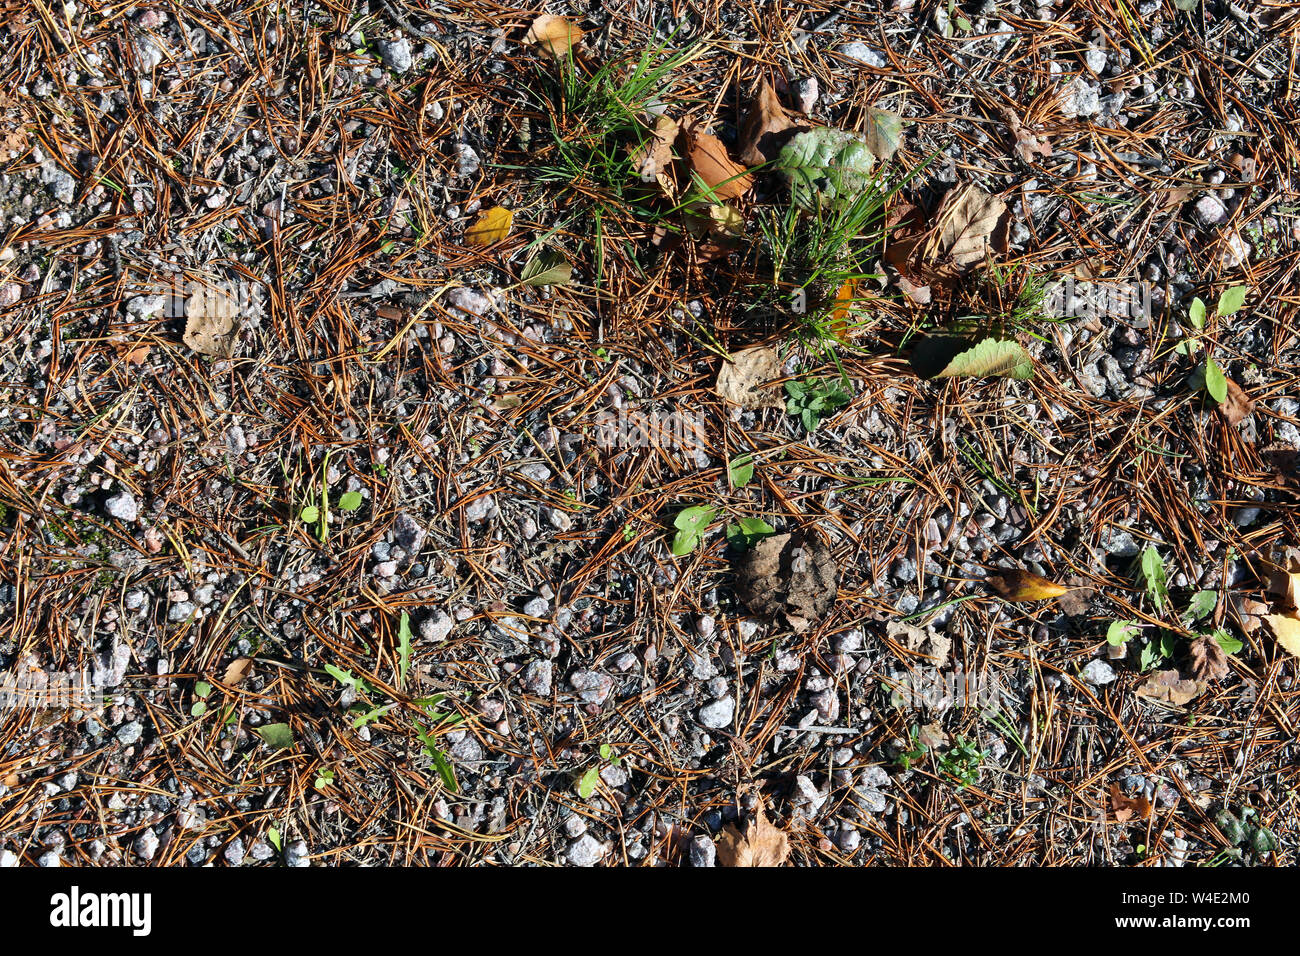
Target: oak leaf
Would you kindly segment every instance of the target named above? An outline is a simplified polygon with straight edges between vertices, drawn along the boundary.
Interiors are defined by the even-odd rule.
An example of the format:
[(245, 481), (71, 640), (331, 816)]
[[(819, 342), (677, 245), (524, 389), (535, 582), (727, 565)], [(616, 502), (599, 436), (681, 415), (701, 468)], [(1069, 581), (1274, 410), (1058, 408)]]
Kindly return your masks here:
[(778, 867), (784, 865), (790, 851), (789, 841), (786, 833), (770, 823), (761, 805), (756, 809), (743, 834), (733, 823), (725, 828), (717, 843), (717, 859), (724, 867)]

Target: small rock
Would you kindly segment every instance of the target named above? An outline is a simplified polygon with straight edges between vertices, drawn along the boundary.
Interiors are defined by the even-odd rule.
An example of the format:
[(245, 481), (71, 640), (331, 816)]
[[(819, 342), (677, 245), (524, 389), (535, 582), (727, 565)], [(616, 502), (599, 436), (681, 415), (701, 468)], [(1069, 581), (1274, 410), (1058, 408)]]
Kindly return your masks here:
[(149, 861), (153, 859), (159, 846), (160, 841), (152, 828), (146, 828), (143, 832), (133, 843), (134, 852), (143, 860)]
[(606, 853), (606, 847), (591, 834), (585, 834), (569, 845), (566, 855), (571, 865), (582, 867), (591, 867), (599, 863)]
[(434, 611), (420, 623), (419, 628), (420, 637), (427, 641), (435, 643), (442, 642), (450, 635), (455, 623), (452, 617), (443, 610), (439, 609)]
[(692, 839), (689, 849), (690, 866), (695, 867), (714, 867), (716, 859), (716, 849), (713, 841), (709, 836), (701, 835)]
[(129, 746), (133, 745), (139, 741), (143, 732), (142, 724), (138, 721), (132, 721), (118, 727), (115, 734), (117, 741), (124, 746)]
[(1082, 670), (1081, 675), (1085, 681), (1096, 686), (1100, 686), (1116, 681), (1116, 675), (1114, 669), (1102, 659), (1094, 659)]
[(580, 670), (573, 673), (569, 678), (569, 683), (572, 688), (577, 691), (584, 702), (595, 704), (603, 704), (608, 697), (613, 687), (613, 679), (608, 675), (588, 670)]
[(292, 867), (310, 867), (309, 852), (308, 847), (304, 840), (298, 839), (287, 844), (284, 851), (284, 857), (286, 865)]
[(792, 89), (798, 109), (805, 114), (810, 114), (815, 106), (819, 96), (819, 85), (815, 76), (797, 80), (793, 85)]
[(229, 865), (236, 867), (240, 866), (245, 858), (245, 847), (242, 838), (236, 836), (223, 852), (223, 856)]
[(523, 682), (524, 689), (531, 694), (542, 697), (548, 696), (552, 693), (553, 675), (553, 664), (548, 660), (535, 660), (529, 664), (524, 673)]
[(1197, 222), (1201, 227), (1206, 228), (1221, 224), (1228, 218), (1228, 209), (1219, 197), (1211, 193), (1207, 193), (1197, 200), (1194, 207), (1194, 214)]
[(700, 723), (705, 727), (716, 730), (725, 728), (731, 724), (734, 715), (735, 701), (730, 695), (700, 707), (698, 716)]
[(0, 850), (0, 868), (12, 868), (19, 866), (19, 857), (9, 849)]
[(471, 176), (479, 170), (481, 163), (479, 156), (472, 147), (464, 143), (455, 145), (454, 150), (457, 162), (457, 173), (462, 176)]
[(408, 72), (413, 67), (413, 59), (409, 41), (403, 37), (395, 41), (380, 41), (378, 45), (381, 58), (391, 69), (400, 74)]
[(881, 52), (859, 41), (855, 41), (838, 46), (837, 52), (842, 56), (864, 66), (882, 69), (887, 66), (887, 61)]
[(133, 522), (137, 520), (139, 511), (138, 501), (128, 492), (122, 491), (117, 494), (108, 498), (105, 504), (106, 509), (111, 516), (125, 522)]

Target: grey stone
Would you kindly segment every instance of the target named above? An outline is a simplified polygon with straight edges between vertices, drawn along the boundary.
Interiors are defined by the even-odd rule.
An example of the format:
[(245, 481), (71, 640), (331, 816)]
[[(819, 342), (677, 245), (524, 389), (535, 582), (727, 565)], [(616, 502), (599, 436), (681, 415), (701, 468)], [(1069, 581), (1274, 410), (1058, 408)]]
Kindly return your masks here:
[(1105, 661), (1100, 659), (1094, 659), (1082, 670), (1081, 675), (1085, 681), (1096, 686), (1102, 686), (1116, 680), (1115, 670)]
[(700, 723), (704, 726), (711, 729), (723, 729), (731, 724), (734, 714), (735, 703), (733, 698), (729, 695), (701, 707), (698, 714)]

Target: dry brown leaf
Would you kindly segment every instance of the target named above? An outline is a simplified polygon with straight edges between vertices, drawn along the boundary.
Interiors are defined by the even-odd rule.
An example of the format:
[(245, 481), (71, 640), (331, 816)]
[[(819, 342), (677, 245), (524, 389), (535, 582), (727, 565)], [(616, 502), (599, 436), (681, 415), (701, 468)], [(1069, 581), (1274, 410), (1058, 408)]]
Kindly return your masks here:
[(1203, 692), (1205, 688), (1204, 684), (1196, 680), (1183, 678), (1175, 668), (1155, 672), (1136, 689), (1137, 695), (1153, 701), (1169, 703), (1180, 706), (1188, 703)]
[(476, 221), (465, 230), (464, 239), (466, 245), (482, 247), (492, 245), (507, 238), (513, 222), (513, 212), (505, 207), (497, 206), (481, 213)]
[(917, 735), (917, 742), (930, 749), (947, 746), (950, 739), (938, 721), (921, 726)]
[(1031, 572), (1019, 569), (1006, 569), (999, 575), (992, 575), (987, 578), (989, 584), (1006, 599), (1014, 602), (1047, 600), (1069, 592), (1070, 588), (1057, 584)]
[(1112, 782), (1110, 789), (1110, 803), (1113, 819), (1119, 823), (1125, 823), (1134, 818), (1145, 821), (1151, 817), (1153, 810), (1152, 805), (1144, 793), (1135, 798), (1128, 797), (1121, 792), (1117, 783)]
[(1070, 617), (1078, 617), (1086, 615), (1090, 609), (1091, 601), (1096, 593), (1095, 589), (1084, 586), (1076, 586), (1060, 596), (1058, 604), (1064, 614)]
[(1001, 111), (1003, 119), (1008, 126), (1013, 136), (1015, 151), (1026, 164), (1032, 163), (1037, 156), (1050, 157), (1054, 151), (1046, 138), (1025, 128), (1017, 114), (1008, 107)]
[(583, 35), (583, 31), (578, 27), (563, 17), (551, 15), (541, 15), (534, 20), (524, 38), (524, 42), (538, 46), (557, 57), (565, 56)]
[(0, 93), (0, 163), (7, 162), (27, 151), (28, 144), (28, 136), (26, 118), (17, 101)]
[(1227, 394), (1225, 400), (1217, 405), (1217, 410), (1229, 426), (1235, 426), (1252, 414), (1255, 404), (1238, 384), (1231, 379), (1227, 379)]
[(1279, 645), (1291, 655), (1300, 657), (1300, 618), (1295, 611), (1283, 614), (1266, 614), (1261, 618), (1268, 626)]
[(782, 616), (798, 632), (802, 632), (829, 613), (837, 597), (839, 572), (829, 549), (814, 538), (798, 533), (787, 533), (766, 538), (756, 544), (740, 558), (736, 576), (736, 592), (751, 612), (774, 620)]
[(1278, 610), (1286, 611), (1297, 608), (1300, 595), (1300, 559), (1288, 552), (1282, 565), (1273, 567), (1270, 573), (1268, 588), (1268, 592), (1276, 598), (1275, 603)]
[(755, 166), (774, 160), (782, 147), (797, 130), (796, 125), (789, 117), (771, 83), (765, 78), (760, 85), (757, 96), (751, 105), (738, 141), (738, 154), (742, 162)]
[(1276, 443), (1261, 450), (1261, 455), (1268, 464), (1270, 469), (1278, 479), (1287, 484), (1300, 486), (1300, 449), (1281, 443)]
[(673, 172), (674, 166), (673, 145), (679, 134), (680, 129), (678, 123), (666, 114), (657, 118), (655, 126), (647, 138), (632, 150), (629, 157), (634, 174), (647, 184), (653, 183), (668, 198), (675, 198), (677, 190)]
[(902, 642), (909, 650), (931, 659), (933, 667), (942, 667), (946, 663), (951, 647), (951, 639), (928, 628), (924, 629), (904, 621), (890, 621), (886, 626), (886, 634), (889, 639)]
[(766, 407), (781, 407), (784, 403), (778, 390), (770, 387), (770, 383), (784, 376), (782, 363), (777, 351), (766, 347), (755, 347), (736, 352), (720, 368), (715, 391), (728, 402), (749, 409), (758, 409)]
[(945, 196), (936, 215), (937, 229), (927, 246), (925, 257), (941, 275), (954, 276), (967, 272), (985, 260), (993, 236), (1002, 224), (1007, 208), (1005, 202), (975, 186), (969, 184), (949, 191)]
[(251, 658), (242, 657), (234, 660), (228, 665), (221, 682), (228, 686), (236, 686), (248, 677), (253, 663)]
[(691, 168), (718, 201), (723, 202), (740, 197), (753, 187), (753, 178), (746, 173), (746, 168), (731, 159), (723, 143), (713, 135), (703, 132), (687, 130), (687, 159)]
[(733, 824), (726, 826), (717, 843), (717, 860), (721, 865), (729, 867), (778, 867), (784, 865), (790, 850), (787, 834), (769, 822), (760, 804), (743, 833)]
[(1204, 634), (1197, 637), (1192, 643), (1190, 649), (1191, 669), (1196, 679), (1201, 681), (1222, 679), (1230, 673), (1227, 656), (1220, 644), (1212, 635)]
[(235, 342), (235, 311), (230, 299), (215, 290), (200, 290), (187, 298), (185, 303), (186, 325), (183, 335), (184, 344), (198, 353), (220, 358), (230, 357), (233, 353)]

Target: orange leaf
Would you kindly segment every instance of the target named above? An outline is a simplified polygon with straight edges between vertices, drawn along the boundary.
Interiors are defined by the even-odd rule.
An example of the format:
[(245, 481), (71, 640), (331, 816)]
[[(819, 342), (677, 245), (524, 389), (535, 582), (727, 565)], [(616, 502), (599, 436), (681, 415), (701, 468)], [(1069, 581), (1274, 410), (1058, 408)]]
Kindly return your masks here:
[(1146, 820), (1151, 817), (1153, 809), (1149, 800), (1143, 794), (1135, 798), (1126, 797), (1120, 790), (1117, 783), (1112, 782), (1110, 789), (1110, 803), (1114, 820), (1120, 823), (1126, 822), (1135, 816), (1140, 820)]
[(481, 213), (478, 219), (464, 232), (465, 244), (473, 246), (488, 246), (504, 240), (509, 234), (513, 219), (512, 210), (499, 206)]
[(734, 824), (726, 827), (717, 844), (717, 859), (723, 866), (736, 867), (778, 867), (784, 865), (790, 849), (787, 834), (768, 822), (762, 807), (758, 806), (743, 836)]
[(690, 132), (688, 136), (688, 160), (692, 169), (704, 184), (712, 190), (713, 196), (722, 203), (738, 197), (749, 191), (753, 185), (753, 178), (747, 174), (746, 168), (730, 158), (723, 143), (716, 137), (708, 133)]
[(564, 56), (583, 37), (583, 31), (563, 17), (551, 15), (542, 15), (533, 21), (523, 41), (538, 46), (557, 57)]

